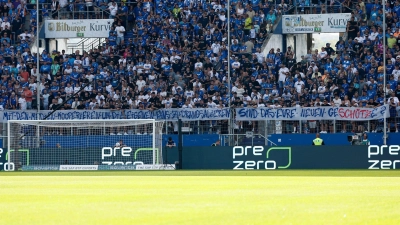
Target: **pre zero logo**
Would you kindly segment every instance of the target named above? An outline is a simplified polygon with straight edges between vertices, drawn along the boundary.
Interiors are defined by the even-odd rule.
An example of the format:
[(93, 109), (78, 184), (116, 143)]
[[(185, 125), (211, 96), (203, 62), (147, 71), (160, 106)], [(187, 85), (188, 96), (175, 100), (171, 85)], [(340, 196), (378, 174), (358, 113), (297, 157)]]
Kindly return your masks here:
[[(233, 169), (237, 170), (246, 169), (244, 170), (263, 169), (285, 169), (290, 167), (291, 163), (291, 147), (273, 147), (266, 149), (262, 146), (234, 146), (233, 149), (233, 159), (234, 167)], [(271, 152), (278, 151), (280, 152), (287, 150), (287, 156), (281, 156), (279, 157), (275, 154), (271, 154)]]
[[(398, 145), (384, 145), (380, 146), (376, 145), (371, 145), (369, 146), (368, 147), (368, 161), (370, 164), (369, 169), (397, 169), (400, 165), (400, 157), (395, 156), (399, 156), (400, 146)], [(399, 160), (393, 160), (393, 158), (399, 158)], [(382, 158), (386, 158), (387, 159), (382, 159)], [(397, 168), (396, 168), (396, 164), (397, 164)]]

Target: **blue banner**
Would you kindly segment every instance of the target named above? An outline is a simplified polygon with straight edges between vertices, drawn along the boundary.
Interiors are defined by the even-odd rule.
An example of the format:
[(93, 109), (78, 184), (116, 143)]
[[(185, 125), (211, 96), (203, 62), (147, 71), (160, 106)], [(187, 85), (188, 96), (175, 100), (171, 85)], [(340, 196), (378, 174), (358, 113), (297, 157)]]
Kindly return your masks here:
[[(220, 109), (208, 108), (184, 109), (180, 108), (178, 109), (163, 109), (151, 111), (152, 110), (139, 110), (135, 109), (131, 110), (63, 110), (57, 111), (47, 118), (47, 120), (73, 120), (104, 119), (150, 119), (174, 121), (180, 119), (184, 121), (211, 120), (226, 120), (230, 118), (230, 111), (228, 108)], [(6, 122), (9, 120), (42, 120), (53, 111), (50, 110), (42, 111), (38, 113), (34, 110), (29, 110), (25, 111), (19, 110), (7, 110), (0, 112), (0, 122)]]
[(344, 107), (306, 107), (274, 108), (240, 108), (236, 109), (236, 120), (241, 121), (274, 120), (348, 120), (357, 121), (374, 120), (381, 119), (389, 117), (389, 109), (388, 105), (378, 107), (374, 108), (366, 108)]

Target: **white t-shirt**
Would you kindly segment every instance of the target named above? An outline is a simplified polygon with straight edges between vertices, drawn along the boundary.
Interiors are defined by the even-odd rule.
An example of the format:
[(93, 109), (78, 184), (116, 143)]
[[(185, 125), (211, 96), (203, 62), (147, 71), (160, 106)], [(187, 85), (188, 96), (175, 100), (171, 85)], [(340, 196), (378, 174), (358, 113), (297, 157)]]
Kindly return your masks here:
[(102, 95), (98, 96), (100, 95), (96, 95), (96, 99), (99, 104), (102, 98), (104, 101), (105, 97)]
[(8, 27), (9, 28), (10, 28), (10, 24), (7, 20), (7, 22), (4, 21), (1, 23), (1, 27), (4, 31), (6, 24)]
[(333, 101), (334, 105), (337, 107), (339, 107), (342, 103), (341, 99), (339, 97), (338, 99), (334, 98)]
[(193, 87), (197, 87), (201, 88), (202, 86), (203, 85), (199, 82), (194, 82), (193, 85)]
[(279, 81), (285, 82), (286, 78), (286, 73), (289, 72), (289, 69), (286, 67), (282, 68), (280, 68), (279, 71)]
[(318, 88), (318, 92), (320, 95), (325, 93), (326, 89), (325, 86), (319, 86)]
[(368, 40), (374, 41), (378, 34), (378, 32), (371, 32), (368, 38), (370, 39)]
[(59, 0), (60, 7), (62, 7), (62, 8), (66, 6), (68, 3), (68, 1), (66, 0)]
[(392, 73), (393, 77), (394, 75), (394, 80), (397, 81), (398, 81), (398, 79), (400, 76), (400, 70), (393, 70)]
[(29, 33), (23, 33), (19, 35), (21, 38), (21, 40), (26, 40), (26, 36), (27, 37), (31, 38), (31, 34)]
[(207, 107), (210, 108), (215, 108), (218, 106), (213, 102), (207, 102)]
[(94, 88), (90, 85), (87, 86), (83, 89), (88, 92), (91, 92), (93, 89)]
[(186, 91), (185, 94), (186, 97), (193, 97), (194, 96), (194, 92), (192, 91)]
[(247, 104), (248, 102), (252, 100), (250, 96), (246, 95), (248, 96), (243, 96), (243, 103)]
[(361, 37), (357, 37), (353, 40), (358, 40), (359, 43), (363, 43), (365, 39), (365, 37), (363, 37), (359, 36)]
[(136, 84), (138, 87), (139, 91), (142, 90), (142, 86), (143, 88), (146, 84), (147, 83), (143, 80), (138, 80), (136, 83)]
[(114, 5), (110, 5), (108, 9), (110, 10), (110, 14), (113, 16), (115, 16), (118, 10), (118, 9), (117, 5), (113, 6)]
[(143, 68), (145, 71), (145, 72), (149, 72), (152, 67), (152, 65), (150, 64), (145, 64), (144, 63)]
[(73, 87), (65, 87), (65, 91), (67, 95), (71, 95), (73, 92)]
[(22, 110), (26, 110), (27, 108), (27, 103), (25, 99), (25, 98), (20, 97), (18, 101), (18, 102), (20, 105), (20, 109)]
[(74, 93), (76, 93), (81, 89), (79, 88), (81, 87), (77, 86), (75, 87), (74, 88)]
[(117, 26), (115, 29), (116, 33), (117, 31), (117, 36), (120, 37), (124, 37), (125, 28), (122, 26)]
[(71, 74), (72, 72), (72, 68), (68, 68), (70, 69), (66, 68), (64, 71), (65, 74)]
[(49, 101), (50, 94), (47, 93), (42, 95), (44, 104), (47, 105), (48, 105)]
[(37, 86), (37, 84), (35, 83), (30, 83), (29, 85), (29, 89), (33, 91), (36, 90)]
[(236, 89), (237, 97), (242, 97), (244, 92), (246, 91), (242, 88), (238, 88)]
[(82, 61), (80, 60), (74, 60), (74, 68), (78, 69), (78, 65), (82, 65)]
[(195, 64), (195, 68), (202, 68), (203, 67), (203, 63), (202, 62), (198, 62), (196, 63)]
[(257, 59), (259, 63), (263, 63), (264, 61), (264, 57), (262, 53), (255, 53), (257, 57)]
[(322, 59), (326, 57), (328, 55), (326, 51), (321, 51), (318, 55), (319, 58)]
[(302, 85), (303, 87), (304, 83), (303, 81), (296, 81), (295, 86), (297, 92), (300, 93), (301, 93)]
[(172, 102), (172, 99), (164, 99), (162, 102), (162, 103), (165, 107), (166, 108), (171, 108), (173, 100)]
[(392, 98), (394, 99), (394, 102), (397, 106), (399, 102), (399, 99), (397, 97), (389, 97), (387, 101), (388, 105), (389, 104)]
[(233, 62), (232, 65), (232, 67), (237, 68), (239, 68), (241, 64), (239, 63), (241, 62)]
[(213, 51), (213, 53), (218, 54), (221, 47), (221, 45), (216, 43), (213, 43), (211, 46), (211, 47)]
[(183, 108), (193, 108), (191, 104), (186, 105), (185, 103), (182, 107)]
[(256, 36), (256, 32), (254, 28), (252, 29), (250, 29), (250, 37), (254, 39)]
[(120, 99), (120, 95), (116, 94), (114, 94), (113, 97), (114, 100), (119, 100)]

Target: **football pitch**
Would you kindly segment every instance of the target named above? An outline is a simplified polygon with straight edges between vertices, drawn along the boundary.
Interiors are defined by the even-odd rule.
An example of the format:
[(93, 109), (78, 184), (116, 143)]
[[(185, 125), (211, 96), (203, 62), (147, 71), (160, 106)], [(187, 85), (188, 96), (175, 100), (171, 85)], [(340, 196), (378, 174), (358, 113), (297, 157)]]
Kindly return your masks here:
[(141, 171), (107, 172), (0, 172), (0, 224), (155, 224), (222, 224), (226, 225), (237, 224), (316, 224), (320, 225), (335, 224), (400, 224), (400, 172), (395, 170), (390, 171), (314, 170), (285, 170), (280, 171)]

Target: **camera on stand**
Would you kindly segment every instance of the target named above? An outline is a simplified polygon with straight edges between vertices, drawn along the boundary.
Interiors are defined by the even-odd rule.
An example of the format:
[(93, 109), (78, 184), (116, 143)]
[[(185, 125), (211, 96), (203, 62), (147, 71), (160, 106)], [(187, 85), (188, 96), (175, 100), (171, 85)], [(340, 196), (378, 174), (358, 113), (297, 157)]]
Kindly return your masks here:
[(361, 145), (362, 139), (362, 133), (355, 133), (357, 134), (347, 136), (348, 140), (349, 143), (350, 141), (351, 145)]

